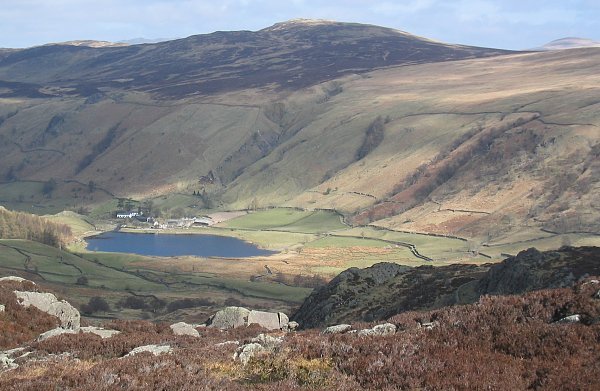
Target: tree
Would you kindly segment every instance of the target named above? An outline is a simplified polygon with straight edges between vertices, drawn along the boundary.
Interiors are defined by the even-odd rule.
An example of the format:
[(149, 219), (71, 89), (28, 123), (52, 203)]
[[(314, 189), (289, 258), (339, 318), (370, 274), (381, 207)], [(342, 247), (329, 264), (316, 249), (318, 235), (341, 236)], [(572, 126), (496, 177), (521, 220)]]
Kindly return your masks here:
[(81, 310), (85, 313), (90, 314), (97, 312), (103, 312), (110, 311), (110, 307), (106, 300), (100, 297), (96, 296), (90, 299), (88, 303), (81, 306)]
[(56, 187), (57, 183), (55, 179), (51, 177), (48, 181), (44, 182), (44, 184), (42, 190), (43, 194), (49, 198), (50, 198), (52, 194)]

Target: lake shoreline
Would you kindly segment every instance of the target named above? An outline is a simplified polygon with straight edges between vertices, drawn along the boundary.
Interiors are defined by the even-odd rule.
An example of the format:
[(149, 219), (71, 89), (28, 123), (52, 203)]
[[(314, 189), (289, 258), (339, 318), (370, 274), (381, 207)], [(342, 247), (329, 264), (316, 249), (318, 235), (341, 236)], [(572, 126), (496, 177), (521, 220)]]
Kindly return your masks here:
[(174, 233), (140, 232), (109, 231), (100, 234), (87, 237), (85, 251), (135, 254), (144, 256), (165, 257), (190, 256), (194, 257), (237, 258), (262, 257), (274, 255), (278, 252), (261, 248), (254, 244), (232, 236), (193, 233), (185, 232)]

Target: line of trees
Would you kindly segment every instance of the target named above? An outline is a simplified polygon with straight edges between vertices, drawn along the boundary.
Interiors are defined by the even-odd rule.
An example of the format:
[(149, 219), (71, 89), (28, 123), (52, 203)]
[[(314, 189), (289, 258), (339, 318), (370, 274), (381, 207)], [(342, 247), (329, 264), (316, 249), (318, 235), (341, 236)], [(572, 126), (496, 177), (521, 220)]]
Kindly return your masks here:
[(10, 211), (0, 206), (0, 239), (22, 239), (31, 240), (55, 247), (60, 247), (72, 237), (71, 229), (67, 225), (54, 223), (44, 218), (34, 215), (26, 213)]

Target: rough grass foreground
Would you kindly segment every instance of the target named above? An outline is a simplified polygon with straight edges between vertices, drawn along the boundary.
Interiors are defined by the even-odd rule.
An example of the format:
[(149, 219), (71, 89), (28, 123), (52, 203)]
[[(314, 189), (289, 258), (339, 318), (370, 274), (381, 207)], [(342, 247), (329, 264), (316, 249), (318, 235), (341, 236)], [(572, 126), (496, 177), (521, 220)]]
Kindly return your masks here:
[[(93, 335), (65, 335), (29, 345), (39, 360), (31, 360), (18, 368), (0, 374), (0, 389), (75, 389), (98, 390), (127, 389), (189, 390), (216, 389), (222, 390), (253, 389), (269, 390), (318, 389), (350, 390), (363, 389), (389, 390), (398, 389), (448, 390), (477, 389), (510, 390), (593, 390), (600, 384), (600, 283), (589, 280), (572, 288), (538, 291), (521, 296), (483, 297), (477, 304), (452, 307), (426, 312), (408, 312), (394, 316), (389, 320), (399, 327), (399, 332), (391, 336), (370, 337), (350, 334), (322, 335), (318, 329), (286, 334), (283, 345), (275, 352), (254, 357), (245, 367), (231, 358), (238, 345), (232, 344), (216, 345), (225, 341), (246, 341), (264, 330), (253, 326), (224, 332), (202, 328), (200, 338), (174, 336), (168, 327), (141, 321), (128, 322), (120, 321), (105, 325), (123, 331), (118, 336), (103, 340)], [(169, 343), (174, 353), (155, 356), (148, 354), (120, 358), (134, 347), (152, 343)], [(580, 323), (562, 323), (556, 321), (572, 314), (580, 314)], [(431, 328), (419, 326), (426, 321), (432, 324)]]

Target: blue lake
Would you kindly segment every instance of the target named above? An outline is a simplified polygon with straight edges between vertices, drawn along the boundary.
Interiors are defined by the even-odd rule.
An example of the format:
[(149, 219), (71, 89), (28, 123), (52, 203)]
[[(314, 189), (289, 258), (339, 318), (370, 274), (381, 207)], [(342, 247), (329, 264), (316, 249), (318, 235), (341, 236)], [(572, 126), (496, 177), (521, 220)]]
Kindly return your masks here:
[(87, 239), (87, 249), (93, 251), (129, 253), (152, 256), (181, 256), (186, 255), (208, 257), (240, 258), (256, 256), (264, 256), (274, 254), (275, 252), (261, 249), (250, 243), (231, 237), (208, 235), (162, 234), (147, 234), (112, 232), (108, 232)]

